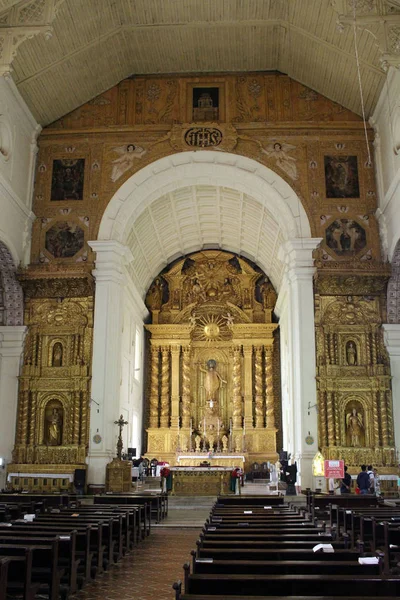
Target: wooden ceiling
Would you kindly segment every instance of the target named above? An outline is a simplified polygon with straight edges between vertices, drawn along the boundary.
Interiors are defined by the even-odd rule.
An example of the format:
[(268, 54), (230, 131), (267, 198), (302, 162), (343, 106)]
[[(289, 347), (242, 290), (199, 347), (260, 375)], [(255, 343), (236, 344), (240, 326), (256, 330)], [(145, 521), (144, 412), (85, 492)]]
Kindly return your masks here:
[[(51, 123), (131, 75), (164, 73), (237, 72), (278, 70), (357, 113), (361, 114), (360, 97), (355, 55), (353, 27), (338, 28), (338, 4), (351, 9), (352, 0), (58, 0), (57, 13), (52, 25), (54, 34), (50, 40), (39, 34), (20, 45), (12, 66), (14, 79), (21, 93), (37, 120), (43, 125)], [(357, 35), (363, 89), (367, 116), (373, 111), (385, 80), (385, 74), (380, 65), (381, 53), (374, 36), (380, 24), (372, 22), (368, 28), (359, 29)], [(367, 10), (364, 5), (388, 0), (355, 0), (361, 10)], [(13, 0), (0, 0), (0, 12), (17, 3)]]

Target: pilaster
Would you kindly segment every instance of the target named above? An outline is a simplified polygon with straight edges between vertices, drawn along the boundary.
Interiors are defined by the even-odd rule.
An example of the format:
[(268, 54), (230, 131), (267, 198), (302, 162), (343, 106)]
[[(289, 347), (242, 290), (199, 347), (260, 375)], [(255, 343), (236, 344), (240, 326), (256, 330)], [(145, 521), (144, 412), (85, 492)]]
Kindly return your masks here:
[(383, 324), (382, 327), (384, 334), (384, 341), (390, 360), (392, 380), (393, 416), (393, 427), (395, 434), (395, 442), (398, 446), (398, 440), (400, 436), (400, 324)]
[[(287, 449), (298, 463), (298, 484), (304, 487), (311, 487), (312, 481), (311, 461), (318, 448), (317, 402), (314, 321), (313, 277), (315, 270), (312, 254), (321, 241), (321, 237), (289, 240), (280, 247), (278, 256), (285, 266), (284, 282), (282, 292), (283, 300), (277, 304), (287, 322), (285, 325), (287, 338), (287, 353), (289, 376), (288, 388), (282, 398), (290, 403), (290, 407), (282, 407), (287, 412), (292, 411), (287, 438)], [(315, 440), (308, 446), (305, 441), (310, 436)], [(288, 305), (284, 311), (283, 303)]]
[[(93, 241), (88, 243), (96, 253), (96, 267), (93, 272), (96, 281), (94, 323), (91, 400), (88, 475), (88, 484), (105, 484), (105, 466), (115, 454), (116, 436), (114, 421), (118, 418), (119, 409), (121, 359), (121, 346), (124, 287), (126, 283), (125, 265), (132, 257), (130, 250), (118, 242), (112, 241)], [(102, 439), (97, 443), (93, 442), (95, 434), (97, 440)]]

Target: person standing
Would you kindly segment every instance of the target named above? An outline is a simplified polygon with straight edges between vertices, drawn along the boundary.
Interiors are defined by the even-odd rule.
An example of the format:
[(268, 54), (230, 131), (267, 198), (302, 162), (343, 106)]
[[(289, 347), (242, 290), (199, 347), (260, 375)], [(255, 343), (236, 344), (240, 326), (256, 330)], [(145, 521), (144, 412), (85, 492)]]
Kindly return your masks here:
[(347, 494), (351, 493), (351, 484), (352, 480), (351, 479), (351, 475), (347, 472), (349, 467), (345, 466), (344, 469), (344, 476), (341, 480), (340, 491), (341, 494)]
[(374, 471), (372, 465), (368, 465), (367, 467), (367, 471), (370, 481), (370, 493), (373, 494), (375, 493), (375, 488)]
[(366, 469), (366, 465), (361, 465), (361, 472), (358, 474), (357, 479), (357, 485), (360, 491), (360, 494), (364, 495), (369, 493), (370, 485), (370, 479)]

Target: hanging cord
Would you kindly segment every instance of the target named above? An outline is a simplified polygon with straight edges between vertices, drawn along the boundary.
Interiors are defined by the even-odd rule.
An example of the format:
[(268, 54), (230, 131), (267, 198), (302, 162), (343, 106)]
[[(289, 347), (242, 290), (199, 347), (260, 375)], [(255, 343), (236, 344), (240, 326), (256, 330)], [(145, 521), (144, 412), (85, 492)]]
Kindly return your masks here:
[(364, 101), (361, 78), (359, 57), (357, 43), (357, 37), (356, 14), (356, 1), (358, 0), (353, 0), (353, 26), (354, 38), (355, 54), (357, 66), (357, 70), (359, 86), (361, 103), (364, 128), (367, 149), (368, 157), (368, 166), (372, 165), (371, 155), (369, 145), (366, 121)]

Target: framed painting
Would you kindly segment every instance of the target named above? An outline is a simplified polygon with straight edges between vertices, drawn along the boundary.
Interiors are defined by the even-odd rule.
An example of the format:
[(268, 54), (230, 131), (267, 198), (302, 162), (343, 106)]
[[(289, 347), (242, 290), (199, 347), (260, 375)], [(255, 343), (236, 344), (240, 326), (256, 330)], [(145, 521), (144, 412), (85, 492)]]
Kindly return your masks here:
[(324, 156), (326, 194), (326, 198), (357, 198), (360, 196), (359, 185), (357, 156)]
[(83, 200), (84, 176), (85, 159), (82, 158), (78, 159), (57, 159), (53, 160), (52, 178), (51, 185), (51, 201), (76, 200)]

